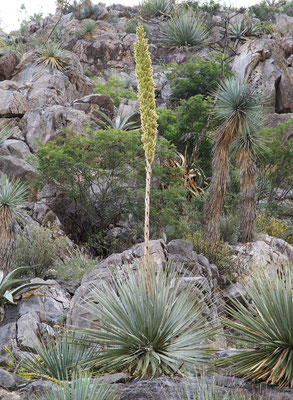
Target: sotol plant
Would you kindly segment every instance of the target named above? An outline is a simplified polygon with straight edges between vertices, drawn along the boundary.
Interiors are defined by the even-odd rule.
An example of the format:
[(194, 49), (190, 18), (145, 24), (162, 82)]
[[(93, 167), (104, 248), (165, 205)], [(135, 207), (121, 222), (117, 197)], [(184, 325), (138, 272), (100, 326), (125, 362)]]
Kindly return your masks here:
[(206, 342), (213, 335), (214, 331), (203, 312), (206, 308), (207, 302), (200, 289), (207, 289), (188, 285), (181, 291), (180, 278), (172, 266), (166, 266), (166, 270), (159, 269), (157, 273), (153, 267), (149, 269), (149, 286), (146, 285), (147, 271), (139, 265), (136, 271), (128, 267), (113, 276), (113, 285), (101, 281), (101, 288), (93, 289), (93, 300), (89, 300), (86, 308), (93, 316), (92, 328), (80, 328), (85, 344), (96, 344), (100, 346), (100, 351), (95, 361), (95, 365), (104, 371), (113, 372), (119, 370), (125, 370), (135, 377), (181, 374), (189, 374), (194, 372), (194, 368), (206, 365), (212, 353)]
[(264, 380), (269, 383), (283, 386), (287, 385), (293, 387), (293, 299), (292, 291), (293, 283), (292, 270), (285, 272), (271, 272), (264, 274), (260, 274), (245, 286), (247, 296), (239, 300), (231, 299), (232, 305), (227, 307), (227, 310), (232, 319), (226, 319), (226, 324), (234, 330), (237, 335), (237, 340), (246, 343), (253, 350), (246, 350), (227, 358), (225, 362), (231, 363), (235, 372), (244, 376), (249, 379), (253, 379)]
[(146, 181), (145, 204), (145, 220), (144, 233), (145, 247), (144, 252), (146, 269), (150, 261), (149, 256), (149, 228), (150, 206), (150, 195), (152, 168), (152, 163), (154, 159), (156, 145), (157, 125), (157, 117), (156, 110), (154, 84), (151, 58), (148, 48), (148, 42), (145, 36), (145, 32), (143, 26), (139, 25), (137, 29), (137, 41), (135, 45), (136, 76), (138, 83), (138, 93), (140, 106), (141, 120), (141, 125), (143, 133), (142, 140), (145, 152), (146, 166)]

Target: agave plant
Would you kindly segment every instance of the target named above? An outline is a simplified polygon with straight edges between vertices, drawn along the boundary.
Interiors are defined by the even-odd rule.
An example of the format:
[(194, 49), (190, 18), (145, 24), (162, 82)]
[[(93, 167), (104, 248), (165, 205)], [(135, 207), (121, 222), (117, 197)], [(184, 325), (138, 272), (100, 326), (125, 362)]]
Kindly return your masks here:
[(202, 170), (198, 168), (189, 168), (186, 156), (178, 152), (177, 152), (179, 159), (172, 159), (167, 161), (167, 164), (169, 167), (180, 168), (182, 169), (185, 186), (190, 193), (194, 196), (201, 194), (199, 193), (204, 193), (204, 189), (201, 187), (207, 185), (204, 174)]
[[(65, 380), (71, 377), (73, 373), (78, 367), (80, 362), (95, 356), (97, 352), (93, 346), (80, 345), (74, 333), (69, 333), (65, 331), (65, 332), (57, 334), (56, 339), (51, 339), (46, 342), (44, 340), (40, 340), (40, 344), (38, 348), (35, 349), (37, 353), (36, 357), (27, 356), (23, 365), (26, 370), (34, 376), (42, 378), (49, 378), (60, 380)], [(92, 364), (89, 362), (83, 365), (88, 367)]]
[(235, 21), (236, 22), (232, 22), (229, 24), (228, 31), (228, 39), (232, 39), (235, 43), (236, 47), (240, 41), (244, 41), (248, 39), (248, 36), (255, 36), (259, 33), (259, 29), (256, 24), (254, 24), (250, 21), (245, 18), (240, 18)]
[(99, 115), (103, 118), (100, 120), (95, 119), (95, 122), (104, 129), (110, 129), (108, 128), (127, 131), (131, 130), (135, 130), (140, 128), (140, 123), (136, 121), (130, 121), (133, 116), (137, 115), (137, 112), (133, 112), (126, 116), (124, 116), (120, 114), (113, 120), (110, 118), (104, 113), (100, 111), (98, 111)]
[(15, 254), (16, 238), (15, 226), (17, 218), (21, 217), (25, 211), (24, 210), (29, 193), (29, 189), (27, 185), (22, 183), (17, 179), (9, 179), (5, 174), (0, 179), (0, 254), (1, 266), (4, 273), (5, 274), (9, 273), (13, 268), (13, 263)]
[(43, 45), (39, 52), (40, 57), (37, 59), (37, 63), (40, 64), (44, 64), (53, 68), (55, 68), (59, 70), (63, 70), (66, 64), (64, 59), (65, 55), (65, 51), (60, 43), (48, 42), (44, 45)]
[(43, 400), (109, 400), (115, 400), (119, 398), (111, 391), (109, 384), (100, 384), (99, 380), (93, 380), (91, 375), (87, 372), (85, 373), (75, 373), (73, 374), (71, 382), (67, 381), (60, 382), (57, 388), (57, 392), (53, 389), (48, 390), (38, 399)]
[(141, 4), (140, 6), (141, 14), (143, 18), (150, 18), (158, 15), (167, 14), (171, 11), (172, 5), (171, 1), (169, 0), (144, 0)]
[(27, 280), (29, 279), (15, 279), (16, 276), (25, 271), (29, 268), (31, 269), (31, 267), (20, 267), (15, 269), (4, 277), (4, 272), (0, 269), (0, 321), (2, 321), (4, 317), (5, 313), (4, 312), (4, 308), (5, 304), (15, 304), (15, 297), (21, 292), (34, 288), (38, 287), (42, 285), (48, 285), (45, 283), (32, 283)]
[(82, 34), (84, 38), (90, 40), (93, 38), (93, 34), (96, 28), (95, 21), (91, 19), (86, 19), (82, 21)]
[(206, 306), (206, 298), (202, 295), (200, 289), (197, 293), (191, 285), (180, 291), (180, 280), (174, 269), (167, 267), (165, 272), (161, 268), (156, 274), (155, 267), (149, 266), (149, 272), (139, 264), (136, 272), (127, 266), (122, 273), (113, 275), (113, 286), (102, 281), (102, 287), (93, 289), (93, 301), (89, 300), (87, 308), (94, 318), (93, 328), (79, 328), (85, 338), (86, 342), (99, 345), (101, 349), (95, 365), (106, 371), (126, 370), (136, 377), (181, 374), (190, 374), (196, 367), (207, 363), (212, 352), (205, 341), (212, 336), (214, 330), (207, 322), (207, 317), (202, 314)]
[(163, 28), (163, 32), (164, 36), (163, 41), (166, 45), (175, 47), (188, 46), (199, 46), (205, 43), (208, 35), (208, 33), (199, 19), (192, 11), (188, 10), (189, 11), (179, 14), (178, 13), (167, 22), (165, 24)]
[(224, 362), (231, 362), (233, 368), (236, 373), (243, 375), (249, 379), (255, 379), (264, 380), (269, 383), (284, 386), (288, 385), (293, 387), (293, 299), (292, 291), (293, 283), (292, 270), (284, 272), (274, 272), (258, 274), (245, 288), (248, 295), (240, 300), (231, 299), (231, 306), (227, 306), (228, 313), (233, 320), (226, 319), (226, 323), (229, 327), (233, 328), (238, 335), (236, 339), (247, 343), (251, 350), (242, 351), (224, 360)]

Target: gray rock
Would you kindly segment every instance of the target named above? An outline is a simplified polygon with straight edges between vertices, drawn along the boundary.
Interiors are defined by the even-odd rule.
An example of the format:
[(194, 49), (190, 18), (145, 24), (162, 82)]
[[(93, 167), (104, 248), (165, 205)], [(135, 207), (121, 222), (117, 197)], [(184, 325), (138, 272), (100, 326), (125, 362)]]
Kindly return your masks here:
[(76, 109), (83, 111), (88, 114), (89, 113), (90, 113), (97, 117), (101, 116), (96, 112), (100, 110), (107, 113), (108, 114), (112, 115), (114, 111), (115, 106), (113, 101), (110, 96), (102, 94), (92, 94), (76, 100), (73, 103), (73, 107)]
[[(1, 323), (0, 324), (0, 365), (5, 365), (6, 361), (10, 359), (10, 357), (8, 353), (4, 350), (3, 346), (5, 346), (9, 348), (9, 349), (13, 351), (17, 349), (16, 336), (16, 323), (14, 322), (5, 323), (5, 321)], [(7, 312), (6, 310), (6, 314), (7, 316)]]
[(24, 95), (21, 93), (19, 88), (16, 83), (8, 80), (0, 82), (0, 117), (16, 117), (24, 115), (28, 109), (28, 103)]
[(23, 133), (30, 148), (36, 151), (38, 146), (36, 145), (39, 139), (42, 143), (46, 143), (51, 139), (58, 135), (65, 127), (71, 128), (78, 132), (83, 132), (85, 124), (88, 120), (84, 112), (72, 108), (56, 105), (51, 107), (47, 107), (44, 109), (39, 108), (37, 109), (28, 111), (22, 120)]
[(10, 53), (3, 55), (0, 59), (0, 81), (5, 80), (10, 80), (12, 76), (14, 70), (19, 61), (19, 60), (18, 56), (14, 53)]
[(4, 369), (0, 368), (0, 387), (5, 388), (3, 389), (13, 390), (17, 387), (25, 382), (23, 379), (22, 379), (17, 375), (11, 373)]
[(0, 387), (0, 400), (21, 400), (21, 395), (15, 392), (9, 392), (4, 389), (1, 389)]

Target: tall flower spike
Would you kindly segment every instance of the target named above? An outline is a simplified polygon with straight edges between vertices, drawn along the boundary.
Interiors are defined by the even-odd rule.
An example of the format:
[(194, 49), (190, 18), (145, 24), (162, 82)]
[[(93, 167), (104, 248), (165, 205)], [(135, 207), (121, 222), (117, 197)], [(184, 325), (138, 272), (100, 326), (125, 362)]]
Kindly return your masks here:
[(145, 32), (143, 26), (140, 24), (137, 29), (137, 41), (135, 45), (136, 75), (138, 83), (138, 90), (140, 106), (141, 123), (142, 131), (143, 131), (142, 140), (145, 152), (146, 164), (146, 179), (145, 202), (145, 215), (144, 238), (144, 255), (147, 278), (147, 283), (149, 288), (150, 282), (149, 267), (150, 263), (149, 246), (150, 193), (152, 169), (151, 165), (154, 159), (156, 143), (157, 127), (157, 121), (158, 117), (156, 113), (155, 97), (153, 75), (151, 59), (148, 47), (148, 42), (145, 38)]
[(156, 113), (155, 94), (153, 76), (152, 64), (148, 47), (148, 41), (145, 37), (145, 32), (143, 27), (140, 23), (137, 29), (137, 41), (135, 45), (136, 75), (138, 83), (138, 91), (139, 97), (141, 118), (143, 135), (142, 136), (142, 140), (144, 147), (146, 159), (151, 165), (154, 158), (156, 144), (157, 122), (158, 117)]

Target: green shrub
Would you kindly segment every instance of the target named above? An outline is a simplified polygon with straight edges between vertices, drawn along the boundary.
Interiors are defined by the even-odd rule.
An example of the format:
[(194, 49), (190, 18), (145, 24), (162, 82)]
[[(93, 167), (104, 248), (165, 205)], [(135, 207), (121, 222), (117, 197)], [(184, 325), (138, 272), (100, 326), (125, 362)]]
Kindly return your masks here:
[(96, 25), (94, 20), (90, 19), (85, 19), (84, 21), (83, 19), (81, 26), (82, 24), (82, 34), (85, 39), (89, 39), (89, 40), (93, 38), (93, 34), (96, 28)]
[(262, 0), (261, 2), (250, 7), (249, 8), (249, 12), (254, 16), (262, 21), (269, 21), (273, 20), (274, 16), (274, 14), (278, 14), (281, 10), (279, 6), (280, 2), (275, 2), (273, 1), (271, 2), (267, 0)]
[(226, 215), (221, 218), (220, 226), (221, 238), (222, 241), (230, 243), (237, 241), (239, 230), (239, 224), (235, 216), (231, 215)]
[(207, 31), (198, 17), (190, 11), (183, 13), (178, 13), (167, 22), (163, 26), (163, 32), (164, 36), (161, 40), (163, 44), (173, 47), (192, 46), (200, 46), (206, 43), (208, 35)]
[(259, 232), (265, 233), (269, 235), (274, 237), (279, 238), (286, 240), (289, 238), (289, 243), (292, 244), (292, 242), (290, 243), (291, 232), (290, 227), (287, 222), (278, 219), (266, 213), (260, 213), (257, 217), (257, 223), (256, 227)]
[[(129, 34), (136, 34), (136, 31), (138, 24), (141, 24), (141, 21), (138, 19), (134, 18), (126, 22), (124, 31)], [(146, 35), (146, 37), (148, 37), (150, 36), (150, 32), (148, 28), (145, 24), (142, 24), (144, 28)]]
[(89, 302), (89, 311), (94, 317), (93, 328), (79, 329), (87, 338), (87, 342), (102, 345), (99, 356), (96, 360), (96, 365), (101, 367), (105, 371), (128, 370), (132, 376), (136, 377), (181, 374), (186, 374), (194, 372), (194, 368), (206, 365), (212, 352), (205, 341), (212, 337), (214, 331), (207, 322), (207, 317), (202, 315), (206, 305), (206, 299), (202, 295), (201, 290), (195, 293), (194, 286), (187, 286), (183, 291), (179, 290), (180, 283), (177, 274), (174, 270), (167, 268), (167, 272), (160, 268), (156, 274), (154, 266), (150, 268), (150, 283), (146, 286), (146, 271), (142, 265), (138, 265), (137, 271), (127, 268), (121, 273), (115, 275), (114, 286), (104, 282), (101, 289), (96, 288), (94, 292), (94, 301)]
[(140, 6), (140, 12), (143, 18), (150, 18), (163, 14), (168, 14), (171, 10), (171, 2), (168, 0), (143, 0)]
[(222, 8), (221, 4), (213, 0), (199, 1), (191, 0), (187, 0), (183, 2), (178, 4), (178, 11), (184, 10), (185, 11), (192, 10), (196, 12), (200, 12), (201, 11), (209, 15), (209, 16), (218, 15)]
[(293, 387), (293, 338), (292, 334), (293, 330), (293, 298), (292, 294), (293, 280), (292, 271), (280, 273), (271, 271), (267, 273), (263, 271), (245, 285), (246, 295), (241, 300), (230, 299), (232, 305), (226, 307), (228, 314), (234, 320), (226, 319), (225, 321), (228, 326), (234, 330), (236, 334), (241, 336), (235, 336), (238, 342), (248, 344), (251, 350), (246, 350), (227, 358), (226, 362), (231, 363), (232, 367), (236, 374), (244, 375), (247, 379), (255, 379), (264, 380), (268, 383), (283, 386), (287, 385)]
[(114, 102), (115, 106), (118, 107), (122, 99), (136, 100), (137, 96), (133, 89), (128, 87), (126, 83), (118, 78), (113, 76), (108, 79), (106, 83), (99, 82), (97, 78), (92, 78), (95, 84), (95, 93), (101, 94), (105, 94), (110, 96)]
[[(144, 188), (145, 172), (143, 158), (143, 151), (140, 132), (134, 131), (99, 130), (95, 132), (89, 131), (88, 136), (76, 135), (72, 134), (65, 139), (60, 137), (56, 140), (40, 146), (37, 154), (38, 168), (42, 184), (49, 181), (54, 184), (73, 205), (68, 214), (66, 207), (60, 218), (66, 220), (65, 228), (74, 240), (84, 242), (91, 239), (91, 244), (96, 250), (99, 255), (107, 255), (112, 246), (107, 237), (108, 229), (115, 228), (120, 220), (127, 221), (131, 214), (133, 223), (129, 226), (136, 231), (136, 239), (142, 238), (142, 223), (144, 216)], [(174, 156), (174, 150), (165, 139), (160, 139), (158, 143), (157, 154), (153, 167), (155, 185), (152, 189), (152, 215), (156, 215), (156, 219), (151, 215), (152, 235), (156, 236), (163, 227), (172, 223), (176, 224), (182, 208), (182, 202), (186, 197), (179, 170), (169, 168), (165, 166), (165, 160)], [(128, 247), (131, 243), (127, 241), (123, 246)]]
[(70, 253), (70, 258), (68, 258), (62, 263), (57, 263), (54, 267), (57, 271), (59, 276), (65, 279), (69, 280), (73, 280), (78, 279), (84, 275), (85, 273), (90, 271), (94, 269), (98, 261), (90, 256), (84, 251), (77, 249)]
[(18, 267), (22, 265), (34, 266), (33, 270), (36, 276), (40, 277), (44, 277), (48, 269), (52, 268), (54, 264), (62, 254), (67, 252), (69, 246), (68, 242), (64, 236), (61, 236), (54, 239), (50, 230), (37, 225), (32, 227), (30, 231), (24, 231), (17, 239), (15, 259), (15, 265)]
[(91, 362), (85, 362), (86, 359), (90, 359), (92, 357), (96, 357), (97, 351), (95, 347), (91, 347), (84, 344), (80, 345), (75, 334), (70, 334), (64, 331), (65, 332), (57, 334), (56, 338), (45, 341), (41, 339), (39, 347), (35, 349), (37, 353), (35, 357), (31, 355), (25, 357), (23, 366), (31, 375), (35, 377), (59, 380), (65, 380), (71, 377), (78, 369), (81, 362), (83, 362), (83, 368), (88, 368), (94, 364)]
[[(206, 60), (195, 57), (181, 64), (172, 65), (172, 71), (166, 75), (171, 81), (172, 99), (177, 101), (181, 99), (188, 99), (188, 98), (199, 94), (205, 96), (209, 95), (217, 86), (221, 77), (221, 59), (210, 60)], [(232, 75), (231, 71), (225, 65), (224, 76), (226, 77)]]
[(206, 239), (203, 232), (197, 232), (193, 234), (186, 236), (186, 240), (191, 241), (194, 247), (194, 251), (199, 254), (203, 254), (209, 261), (209, 262), (218, 266), (219, 267), (228, 267), (231, 263), (231, 256), (232, 254), (230, 249), (227, 244), (222, 241), (213, 242)]
[(41, 398), (40, 396), (38, 400), (106, 400), (118, 400), (118, 398), (110, 388), (109, 384), (101, 384), (98, 379), (93, 381), (93, 377), (87, 372), (81, 373), (75, 373), (73, 376), (71, 381), (66, 381), (60, 382), (57, 388), (57, 394), (54, 389), (49, 389), (45, 391)]

